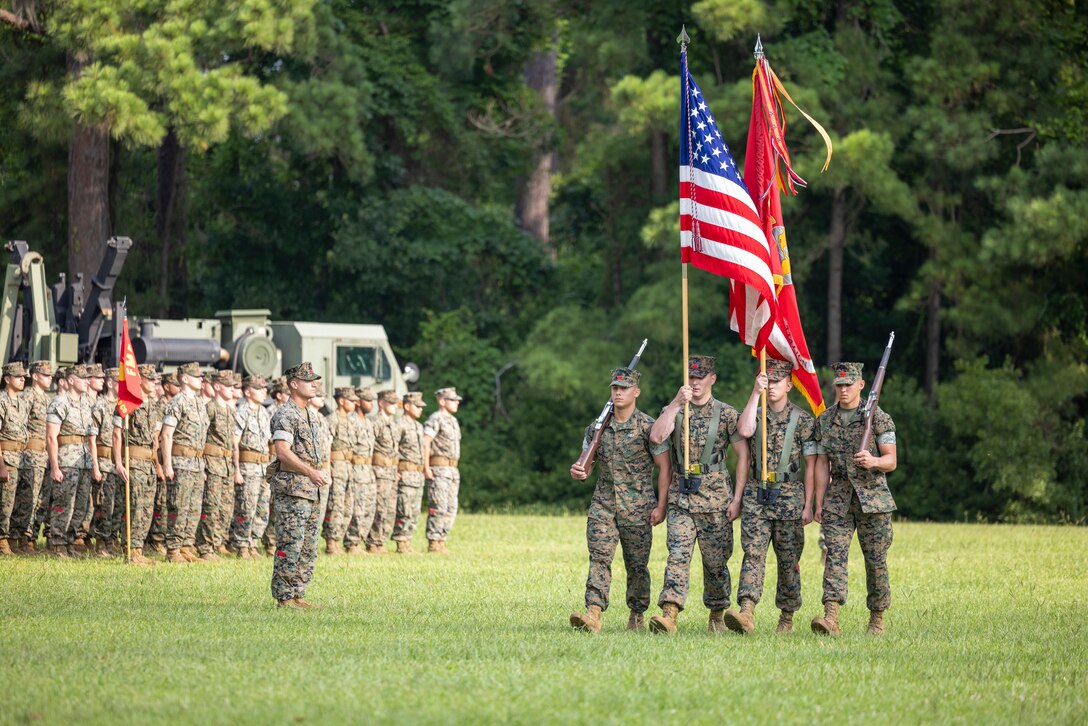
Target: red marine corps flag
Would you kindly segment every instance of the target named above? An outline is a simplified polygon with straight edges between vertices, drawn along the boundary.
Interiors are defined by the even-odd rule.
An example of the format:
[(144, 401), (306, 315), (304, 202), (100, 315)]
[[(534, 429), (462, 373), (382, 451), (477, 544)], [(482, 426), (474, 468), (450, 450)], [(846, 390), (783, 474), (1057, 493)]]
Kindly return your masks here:
[(123, 419), (143, 404), (143, 394), (141, 386), (141, 379), (129, 334), (126, 316), (121, 323), (121, 339), (118, 382), (119, 382), (117, 412)]

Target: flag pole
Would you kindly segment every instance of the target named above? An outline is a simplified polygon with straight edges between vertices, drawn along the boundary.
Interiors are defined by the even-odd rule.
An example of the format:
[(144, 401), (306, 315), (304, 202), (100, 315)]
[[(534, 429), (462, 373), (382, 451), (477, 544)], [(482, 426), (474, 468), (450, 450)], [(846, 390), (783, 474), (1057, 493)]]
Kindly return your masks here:
[[(768, 394), (766, 386), (761, 392), (760, 398), (761, 412), (761, 475), (762, 483), (769, 482), (767, 467), (768, 452), (767, 435), (767, 400)], [(766, 345), (760, 351), (760, 373), (766, 378)]]
[[(688, 293), (688, 263), (682, 260), (682, 354), (683, 384), (686, 389), (690, 384), (689, 357), (689, 316)], [(682, 482), (690, 475), (689, 447), (689, 434), (690, 402), (685, 400), (683, 420), (683, 469), (678, 480)], [(688, 78), (685, 53), (690, 38), (686, 32), (686, 26), (682, 26), (681, 33), (677, 38), (684, 61), (684, 98), (681, 107), (689, 97)], [(687, 117), (689, 132), (682, 142), (688, 145), (688, 152), (689, 176), (691, 173), (690, 134), (690, 117)], [(695, 223), (695, 209), (693, 205), (692, 245), (694, 244), (697, 231)], [(694, 196), (694, 190), (690, 193)]]
[(123, 438), (124, 450), (124, 458), (125, 470), (128, 475), (125, 480), (125, 507), (126, 511), (125, 515), (126, 529), (126, 562), (131, 562), (131, 510), (130, 503), (131, 489), (130, 485), (131, 477), (129, 439), (129, 416), (124, 416), (124, 434)]

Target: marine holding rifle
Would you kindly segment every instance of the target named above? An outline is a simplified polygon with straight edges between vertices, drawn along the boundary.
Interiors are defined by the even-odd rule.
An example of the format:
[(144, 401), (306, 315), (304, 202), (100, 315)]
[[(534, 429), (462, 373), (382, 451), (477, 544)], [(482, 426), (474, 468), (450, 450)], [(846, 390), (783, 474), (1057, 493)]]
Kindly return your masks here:
[[(585, 594), (586, 613), (571, 614), (569, 623), (576, 629), (598, 632), (601, 627), (601, 615), (608, 607), (612, 564), (617, 544), (621, 544), (627, 577), (626, 602), (630, 612), (626, 629), (634, 631), (644, 628), (644, 613), (650, 605), (650, 577), (648, 564), (652, 543), (652, 528), (665, 519), (669, 483), (671, 475), (667, 444), (652, 445), (649, 435), (655, 419), (635, 407), (640, 393), (640, 375), (632, 366), (613, 369), (611, 379), (611, 399), (598, 419), (586, 429), (582, 456), (569, 470), (573, 479), (585, 480), (597, 460), (599, 475), (589, 509), (586, 532), (590, 562)], [(659, 468), (655, 492), (653, 473), (655, 462)]]
[(885, 475), (895, 470), (897, 463), (895, 426), (891, 417), (876, 405), (891, 344), (890, 340), (869, 400), (864, 407), (859, 405), (861, 392), (865, 385), (861, 363), (845, 362), (833, 364), (836, 403), (819, 416), (816, 425), (817, 454), (815, 520), (822, 523), (827, 549), (823, 583), (824, 616), (815, 618), (810, 626), (815, 633), (837, 635), (840, 631), (838, 612), (847, 599), (847, 560), (855, 528), (865, 562), (868, 608), (871, 612), (867, 633), (878, 635), (884, 632), (883, 614), (890, 604), (890, 588), (886, 557), (892, 542), (892, 513), (896, 508)]

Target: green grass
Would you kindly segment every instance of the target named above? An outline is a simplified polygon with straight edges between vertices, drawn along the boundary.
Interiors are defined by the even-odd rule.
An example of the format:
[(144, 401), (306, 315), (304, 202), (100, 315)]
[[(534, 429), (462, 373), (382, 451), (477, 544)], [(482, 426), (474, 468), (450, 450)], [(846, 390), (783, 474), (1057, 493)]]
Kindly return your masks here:
[[(455, 527), (450, 556), (320, 557), (309, 597), (323, 609), (309, 612), (275, 610), (269, 593), (270, 561), (128, 568), (112, 561), (59, 562), (45, 557), (0, 560), (0, 683), (0, 723), (132, 723), (600, 722), (721, 723), (725, 721), (859, 723), (1083, 723), (1088, 716), (1088, 529), (898, 523), (889, 559), (894, 596), (887, 636), (876, 639), (863, 635), (866, 616), (860, 551), (853, 549), (851, 599), (843, 612), (843, 637), (820, 640), (806, 626), (818, 610), (820, 570), (813, 526), (802, 566), (805, 602), (794, 635), (774, 636), (773, 566), (753, 636), (707, 636), (699, 567), (693, 567), (693, 591), (675, 638), (626, 633), (622, 565), (616, 561), (612, 607), (599, 636), (571, 632), (566, 617), (582, 604), (586, 559), (583, 518), (571, 517), (462, 516)], [(658, 528), (651, 566), (655, 601), (664, 571), (664, 525)], [(730, 565), (735, 579), (740, 563), (739, 541)]]

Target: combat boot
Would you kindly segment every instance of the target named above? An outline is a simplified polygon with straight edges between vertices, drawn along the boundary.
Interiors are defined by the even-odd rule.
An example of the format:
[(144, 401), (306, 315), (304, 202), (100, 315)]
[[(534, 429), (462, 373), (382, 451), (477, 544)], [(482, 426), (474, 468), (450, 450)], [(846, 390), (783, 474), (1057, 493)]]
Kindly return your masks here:
[(0, 556), (9, 556), (14, 554), (9, 544), (8, 539), (0, 539)]
[(398, 540), (396, 552), (399, 554), (414, 554), (415, 551), (410, 541), (406, 540)]
[(220, 545), (217, 547), (216, 554), (222, 556), (231, 554), (231, 552), (226, 545)]
[(307, 610), (312, 609), (318, 609), (319, 606), (310, 603), (306, 601), (301, 597), (295, 599), (295, 603), (297, 607)]
[(112, 558), (112, 554), (109, 551), (108, 541), (100, 540), (95, 543), (94, 550), (96, 557), (104, 559), (108, 559)]
[(26, 554), (26, 548), (27, 538), (23, 537), (17, 537), (9, 540), (9, 546), (14, 554)]
[(66, 545), (50, 545), (49, 547), (50, 553), (59, 559), (70, 559), (70, 555), (68, 553), (68, 549)]
[(141, 548), (133, 548), (131, 552), (131, 556), (128, 564), (142, 566), (147, 566), (152, 564), (152, 561), (143, 556)]
[(209, 551), (200, 556), (200, 560), (204, 562), (218, 562), (222, 559), (213, 551)]
[(344, 554), (343, 548), (339, 542), (334, 540), (328, 540), (326, 544), (326, 550), (325, 554), (329, 556), (341, 555)]
[(570, 626), (576, 630), (581, 630), (596, 633), (600, 631), (601, 627), (601, 607), (597, 605), (589, 605), (584, 613), (572, 613), (569, 618)]
[(366, 547), (366, 551), (370, 554), (386, 554), (387, 550), (385, 548), (383, 544), (369, 545), (369, 543)]
[(785, 634), (793, 632), (793, 613), (788, 611), (783, 610), (781, 612), (777, 627), (775, 632), (779, 634)]
[(75, 554), (75, 556), (82, 557), (87, 554), (88, 550), (85, 540), (82, 538), (76, 538), (74, 542), (70, 547), (70, 554)]
[(627, 631), (640, 631), (645, 629), (644, 615), (642, 613), (638, 613), (632, 610), (630, 612), (628, 621), (626, 627)]
[(821, 635), (838, 635), (841, 631), (838, 619), (838, 613), (839, 603), (832, 601), (824, 603), (825, 609), (825, 613), (823, 617), (814, 618), (811, 623), (811, 628), (814, 633)]
[(731, 609), (725, 613), (725, 625), (732, 631), (745, 634), (750, 633), (754, 630), (754, 602), (746, 598), (741, 603), (741, 611), (739, 612)]
[(284, 600), (277, 601), (277, 607), (287, 609), (305, 609), (294, 599), (288, 599)]
[(184, 557), (181, 550), (173, 549), (167, 549), (166, 561), (169, 563), (184, 564), (191, 562)]
[(880, 610), (872, 610), (870, 613), (870, 618), (867, 630), (868, 635), (884, 635), (884, 624), (883, 619), (884, 611)]
[(164, 556), (167, 555), (167, 550), (163, 542), (154, 542), (151, 546), (151, 552), (155, 554)]
[(358, 544), (352, 544), (347, 546), (345, 550), (345, 554), (351, 556), (355, 556), (362, 555), (363, 551)]
[(183, 546), (180, 550), (180, 555), (188, 562), (196, 562), (200, 560), (200, 556), (196, 553), (194, 548), (189, 546)]
[(649, 625), (649, 629), (651, 633), (657, 633), (674, 634), (677, 629), (677, 620), (679, 612), (679, 606), (673, 603), (665, 603), (662, 607), (662, 613), (651, 618)]
[(724, 621), (725, 611), (719, 609), (710, 611), (708, 622), (708, 633), (721, 633), (726, 631), (726, 624)]
[(26, 554), (30, 555), (34, 555), (38, 554), (37, 542), (36, 542), (35, 538), (27, 538), (25, 542), (25, 546), (24, 550)]
[(444, 540), (428, 540), (428, 552), (439, 554), (446, 554), (449, 552), (446, 548)]

